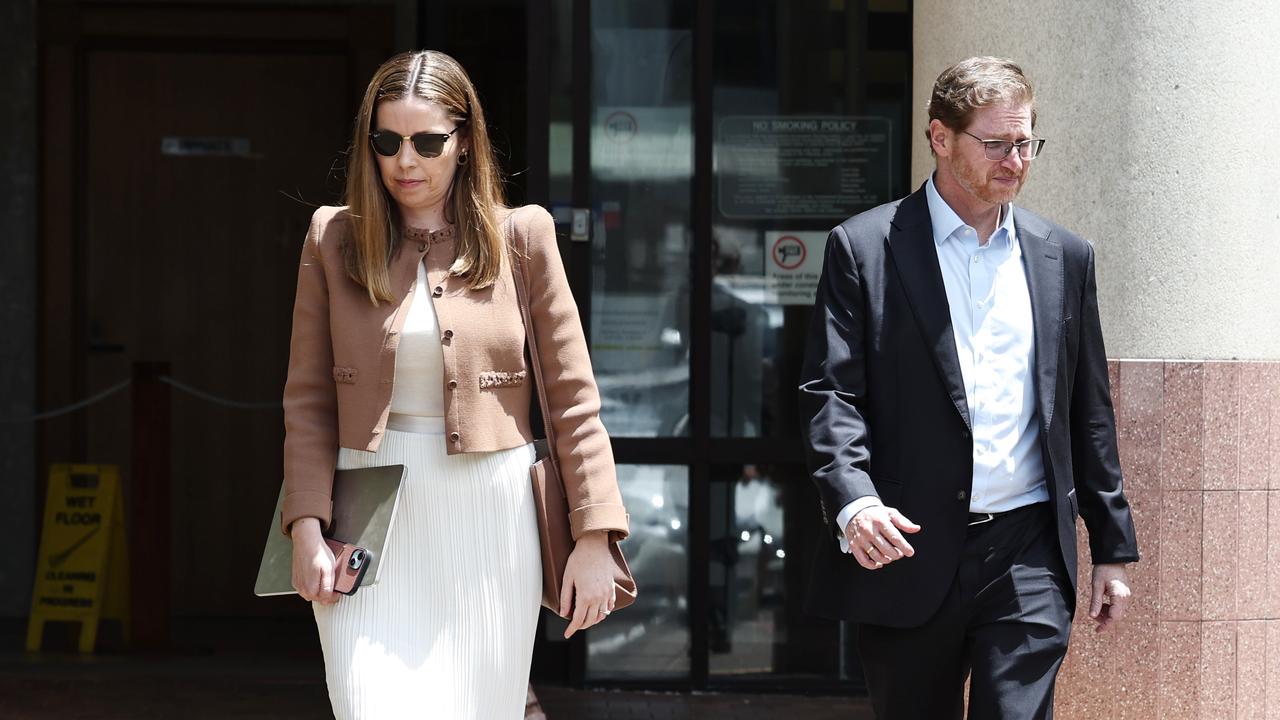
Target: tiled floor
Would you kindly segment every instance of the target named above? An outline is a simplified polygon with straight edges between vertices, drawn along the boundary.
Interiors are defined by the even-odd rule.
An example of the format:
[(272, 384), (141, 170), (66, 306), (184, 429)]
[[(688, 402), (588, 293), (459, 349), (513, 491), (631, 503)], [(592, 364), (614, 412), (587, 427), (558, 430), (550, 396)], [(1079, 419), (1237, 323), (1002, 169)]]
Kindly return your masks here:
[[(259, 657), (96, 657), (12, 655), (0, 658), (0, 718), (7, 720), (127, 720), (229, 718), (284, 720), (332, 717), (315, 660), (265, 660)], [(606, 718), (610, 720), (668, 719), (743, 720), (800, 716), (807, 720), (868, 720), (872, 717), (864, 699), (734, 694), (680, 694), (576, 690), (552, 687), (537, 688), (548, 720)]]

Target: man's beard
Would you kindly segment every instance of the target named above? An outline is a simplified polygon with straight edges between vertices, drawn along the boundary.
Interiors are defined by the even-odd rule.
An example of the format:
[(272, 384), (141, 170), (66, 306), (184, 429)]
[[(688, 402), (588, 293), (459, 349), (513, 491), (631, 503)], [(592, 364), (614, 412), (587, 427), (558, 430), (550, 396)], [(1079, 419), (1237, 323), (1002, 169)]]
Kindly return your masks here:
[[(1017, 195), (1026, 179), (1028, 167), (1024, 166), (1020, 176), (1009, 172), (1005, 168), (997, 166), (987, 175), (963, 158), (957, 157), (952, 164), (952, 174), (960, 186), (981, 201), (995, 205), (1010, 203)], [(1005, 187), (995, 182), (995, 177), (1017, 177), (1017, 184), (1011, 187)]]

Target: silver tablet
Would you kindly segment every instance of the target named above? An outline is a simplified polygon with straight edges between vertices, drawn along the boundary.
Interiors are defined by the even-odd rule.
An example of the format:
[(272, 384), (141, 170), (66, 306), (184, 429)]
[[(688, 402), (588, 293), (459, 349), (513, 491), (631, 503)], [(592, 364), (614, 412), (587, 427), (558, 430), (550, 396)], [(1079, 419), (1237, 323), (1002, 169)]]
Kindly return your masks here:
[[(406, 471), (403, 464), (335, 471), (333, 490), (333, 515), (328, 537), (366, 549), (370, 554), (370, 564), (361, 582), (361, 588), (378, 583), (381, 562), (396, 514), (400, 489)], [(279, 526), (285, 492), (282, 486), (270, 525), (254, 591), (258, 597), (296, 593), (292, 586), (292, 540), (280, 532)]]

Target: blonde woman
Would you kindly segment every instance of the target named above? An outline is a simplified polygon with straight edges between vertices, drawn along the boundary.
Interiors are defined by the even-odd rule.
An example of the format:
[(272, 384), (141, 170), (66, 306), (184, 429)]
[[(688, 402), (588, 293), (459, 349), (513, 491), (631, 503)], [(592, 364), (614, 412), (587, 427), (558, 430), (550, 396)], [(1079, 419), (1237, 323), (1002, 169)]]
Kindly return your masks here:
[[(525, 337), (508, 252), (527, 252), (531, 313), (556, 431), (576, 544), (566, 569), (561, 609), (574, 613), (566, 636), (602, 621), (615, 607), (607, 542), (610, 532), (623, 537), (629, 531), (581, 326), (557, 250), (552, 219), (538, 206), (507, 209), (480, 102), (463, 67), (443, 53), (427, 51), (398, 55), (381, 66), (368, 86), (355, 124), (344, 207), (323, 207), (316, 211), (302, 251), (285, 394), (285, 499), (281, 529), (293, 537), (293, 585), (312, 605), (324, 654), (330, 699), (337, 718), (520, 718), (523, 714), (541, 587), (537, 528), (528, 470), (534, 459), (529, 419), (532, 374), (525, 364)], [(404, 463), (408, 474), (378, 583), (345, 597), (333, 593), (334, 558), (321, 536), (330, 518), (333, 469)]]

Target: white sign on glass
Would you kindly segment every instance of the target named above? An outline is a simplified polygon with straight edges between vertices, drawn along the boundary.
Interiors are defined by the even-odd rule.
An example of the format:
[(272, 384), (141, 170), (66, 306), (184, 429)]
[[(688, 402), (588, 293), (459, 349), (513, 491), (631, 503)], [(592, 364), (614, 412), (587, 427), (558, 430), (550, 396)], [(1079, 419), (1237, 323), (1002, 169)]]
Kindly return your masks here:
[(764, 232), (765, 276), (778, 305), (811, 305), (815, 302), (816, 290), (822, 269), (825, 244), (827, 233), (807, 231)]

